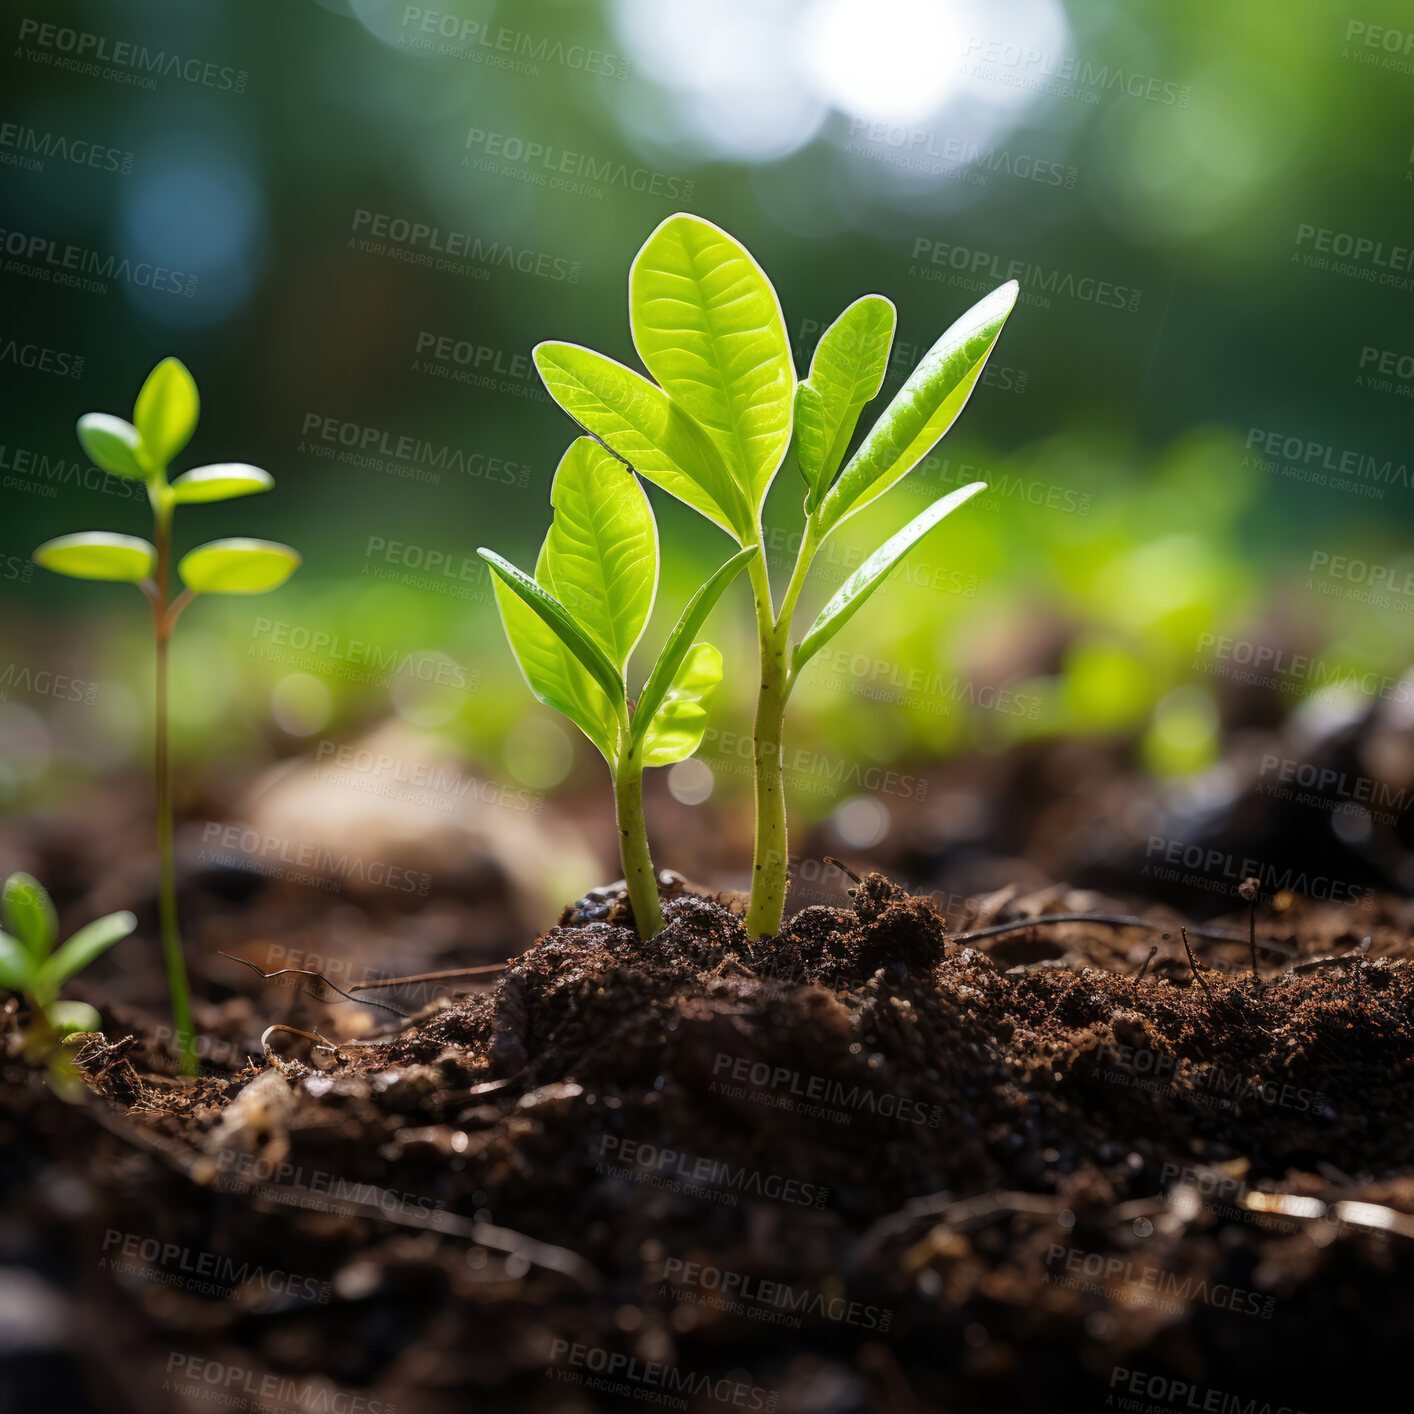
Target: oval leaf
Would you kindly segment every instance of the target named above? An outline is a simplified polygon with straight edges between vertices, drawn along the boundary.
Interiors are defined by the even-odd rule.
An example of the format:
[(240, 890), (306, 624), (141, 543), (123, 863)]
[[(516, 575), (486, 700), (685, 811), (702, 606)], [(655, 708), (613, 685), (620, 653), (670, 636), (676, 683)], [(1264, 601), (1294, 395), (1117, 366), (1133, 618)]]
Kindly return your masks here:
[(79, 418), (76, 427), (77, 435), (83, 449), (93, 463), (102, 470), (111, 474), (136, 479), (145, 479), (148, 474), (140, 459), (141, 439), (137, 429), (123, 419), (105, 413), (88, 413)]
[(976, 482), (963, 487), (936, 501), (877, 550), (849, 577), (822, 610), (792, 655), (792, 674), (798, 672), (858, 611), (896, 565), (922, 537), (952, 511), (986, 487), (986, 483)]
[(695, 509), (742, 542), (754, 538), (754, 520), (747, 502), (712, 439), (657, 386), (618, 362), (580, 345), (545, 341), (532, 352), (539, 374), (549, 394), (580, 426), (624, 458), (640, 474)]
[(809, 490), (807, 510), (817, 498), (816, 492), (829, 451), (829, 440), (825, 407), (819, 393), (807, 382), (800, 382), (796, 391), (794, 418), (797, 463)]
[(269, 489), (275, 484), (269, 473), (259, 468), (244, 464), (230, 463), (208, 465), (192, 469), (175, 478), (171, 484), (176, 502), (186, 504), (218, 501), (261, 492)]
[(647, 497), (631, 469), (589, 437), (573, 441), (557, 468), (550, 494), (555, 513), (545, 545), (546, 584), (579, 624), (602, 647), (622, 674), (647, 622), (656, 595), (659, 555), (657, 529)]
[(896, 324), (896, 309), (887, 298), (876, 294), (864, 296), (850, 305), (823, 334), (812, 357), (808, 386), (820, 396), (823, 424), (821, 430), (825, 446), (806, 508), (813, 510), (823, 498), (845, 455), (863, 407), (877, 395), (885, 377)]
[(707, 704), (722, 679), (722, 660), (720, 652), (708, 643), (694, 643), (682, 660), (668, 691), (650, 720), (643, 735), (643, 763), (645, 767), (671, 765), (690, 757), (699, 747), (707, 721)]
[(679, 212), (659, 225), (636, 256), (630, 271), (630, 319), (635, 345), (646, 368), (673, 400), (711, 435), (755, 511), (760, 505), (790, 441), (796, 378), (781, 307), (773, 286), (751, 254), (727, 232), (698, 217)]
[(196, 593), (253, 595), (267, 592), (282, 585), (300, 565), (301, 557), (294, 549), (280, 543), (250, 538), (230, 538), (207, 543), (191, 551), (179, 561), (178, 572), (184, 584)]
[(874, 425), (821, 505), (821, 527), (829, 530), (884, 493), (923, 458), (952, 425), (966, 403), (1016, 299), (1019, 286), (1011, 280), (987, 296), (950, 327), (927, 354)]
[(35, 962), (21, 941), (0, 930), (0, 988), (23, 993), (29, 988), (35, 968)]
[(43, 1001), (53, 997), (64, 983), (88, 966), (110, 947), (134, 931), (137, 920), (131, 912), (124, 911), (105, 916), (90, 923), (71, 936), (40, 968), (35, 983), (35, 994)]
[(3, 897), (3, 914), (6, 931), (22, 943), (31, 958), (38, 962), (46, 958), (52, 949), (57, 935), (57, 918), (50, 896), (38, 881), (26, 873), (18, 872), (9, 876), (4, 886)]
[(170, 356), (162, 360), (149, 374), (137, 397), (134, 410), (134, 423), (141, 437), (143, 447), (154, 466), (165, 467), (188, 443), (196, 428), (199, 412), (199, 397), (196, 384), (191, 374), (179, 360)]
[(553, 593), (491, 550), (482, 547), (477, 552), (488, 564), (495, 576), (540, 618), (595, 681), (612, 704), (616, 704), (625, 696), (622, 678), (602, 647), (588, 637)]
[(694, 639), (730, 582), (759, 550), (754, 544), (743, 549), (722, 565), (692, 597), (667, 640), (636, 704), (632, 728), (633, 739), (641, 740), (675, 678)]
[(156, 549), (144, 539), (109, 532), (93, 531), (60, 536), (41, 545), (33, 552), (33, 560), (44, 568), (73, 578), (138, 583), (153, 574), (156, 559)]
[(86, 1002), (62, 1000), (52, 1003), (46, 1010), (46, 1018), (52, 1030), (61, 1037), (100, 1030), (103, 1021), (97, 1010)]

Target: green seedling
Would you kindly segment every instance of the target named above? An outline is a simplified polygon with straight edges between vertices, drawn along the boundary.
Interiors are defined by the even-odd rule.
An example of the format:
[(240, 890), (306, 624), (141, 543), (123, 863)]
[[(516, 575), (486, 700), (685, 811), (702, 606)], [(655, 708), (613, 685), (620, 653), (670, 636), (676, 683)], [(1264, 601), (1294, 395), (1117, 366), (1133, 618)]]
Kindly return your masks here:
[(6, 880), (0, 905), (4, 926), (0, 933), (0, 986), (24, 996), (32, 1013), (31, 1047), (36, 1054), (52, 1055), (56, 1042), (65, 1035), (98, 1030), (102, 1022), (98, 1012), (86, 1003), (57, 998), (62, 986), (137, 926), (132, 912), (115, 912), (86, 925), (57, 948), (57, 918), (49, 894), (31, 875), (16, 872)]
[[(754, 724), (755, 846), (747, 928), (754, 937), (779, 931), (786, 887), (787, 843), (782, 757), (783, 716), (789, 696), (809, 660), (853, 617), (901, 559), (943, 518), (986, 486), (973, 482), (936, 501), (878, 549), (846, 580), (797, 642), (792, 639), (793, 619), (813, 558), (828, 535), (898, 482), (924, 458), (961, 414), (1018, 295), (1014, 280), (987, 295), (938, 339), (848, 460), (844, 459), (864, 407), (880, 392), (897, 319), (890, 300), (870, 294), (852, 303), (823, 334), (805, 380), (797, 379), (779, 298), (765, 273), (742, 244), (710, 222), (682, 212), (663, 221), (640, 250), (629, 271), (629, 316), (635, 347), (651, 379), (591, 349), (565, 342), (542, 342), (533, 353), (549, 394), (585, 430), (651, 481), (706, 516), (742, 546), (760, 550), (749, 562), (759, 639), (760, 685)], [(779, 602), (772, 596), (761, 515), (767, 492), (791, 448), (805, 484), (805, 524), (797, 557)]]
[(656, 878), (649, 851), (642, 799), (643, 770), (684, 760), (698, 748), (706, 725), (706, 704), (722, 678), (722, 656), (711, 644), (694, 640), (729, 582), (758, 553), (755, 544), (736, 553), (695, 593), (669, 635), (635, 703), (629, 699), (626, 683), (627, 664), (646, 627), (656, 596), (659, 566), (658, 533), (649, 501), (632, 469), (619, 457), (591, 438), (578, 438), (569, 448), (556, 471), (551, 492), (553, 518), (531, 578), (488, 548), (478, 551), (489, 565), (506, 635), (533, 695), (574, 721), (605, 758), (613, 780), (622, 865), (636, 925), (645, 939), (663, 928)]
[(177, 618), (199, 594), (260, 594), (281, 586), (301, 563), (298, 553), (284, 544), (248, 538), (219, 539), (190, 550), (176, 566), (184, 589), (173, 598), (170, 591), (173, 519), (177, 506), (225, 500), (269, 490), (274, 478), (257, 467), (235, 462), (201, 466), (168, 480), (168, 467), (189, 442), (197, 426), (200, 402), (195, 382), (183, 363), (169, 356), (152, 369), (137, 396), (132, 422), (104, 413), (87, 413), (77, 421), (78, 440), (94, 463), (109, 474), (144, 481), (153, 518), (153, 541), (99, 530), (66, 535), (45, 542), (33, 553), (36, 564), (69, 577), (134, 584), (150, 602), (155, 634), (155, 778), (160, 875), (159, 894), (160, 927), (175, 1027), (180, 1039), (184, 1072), (195, 1074), (196, 1062), (187, 977), (177, 917), (168, 718), (168, 646)]

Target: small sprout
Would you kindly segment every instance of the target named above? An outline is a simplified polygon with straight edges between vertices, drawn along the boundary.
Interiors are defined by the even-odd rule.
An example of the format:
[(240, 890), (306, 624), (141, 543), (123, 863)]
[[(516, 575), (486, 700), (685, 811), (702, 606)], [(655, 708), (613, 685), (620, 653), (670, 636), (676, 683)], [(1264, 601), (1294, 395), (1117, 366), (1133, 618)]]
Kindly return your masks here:
[(1158, 946), (1153, 944), (1139, 969), (1134, 979), (1136, 986), (1141, 982), (1150, 964), (1158, 951)]
[(1202, 986), (1210, 1001), (1214, 998), (1210, 986), (1201, 974), (1200, 966), (1193, 952), (1188, 936), (1188, 931), (1186, 927), (1182, 927), (1180, 931), (1194, 979)]
[(32, 557), (41, 567), (74, 578), (136, 584), (151, 606), (156, 641), (155, 722), (155, 770), (161, 934), (176, 1031), (180, 1039), (184, 1072), (195, 1074), (196, 1059), (186, 971), (177, 917), (168, 726), (168, 645), (177, 619), (197, 594), (258, 594), (280, 587), (301, 562), (292, 548), (264, 540), (230, 539), (211, 542), (186, 554), (177, 567), (185, 589), (174, 598), (171, 594), (172, 528), (176, 506), (236, 498), (269, 489), (274, 479), (262, 469), (236, 462), (197, 467), (168, 482), (169, 463), (190, 443), (199, 419), (200, 401), (194, 378), (179, 360), (166, 357), (151, 371), (138, 393), (131, 423), (107, 413), (85, 413), (77, 422), (78, 440), (94, 463), (109, 474), (144, 481), (153, 517), (153, 541), (100, 530), (63, 535), (39, 545)]
[(1257, 901), (1260, 895), (1260, 879), (1254, 876), (1249, 876), (1242, 881), (1238, 888), (1238, 895), (1249, 903), (1249, 945), (1253, 980), (1260, 986), (1260, 978), (1258, 973), (1257, 950), (1255, 936), (1255, 917)]
[(133, 913), (123, 911), (90, 922), (57, 948), (57, 917), (48, 893), (31, 875), (16, 872), (6, 880), (0, 905), (4, 926), (0, 933), (0, 986), (23, 995), (32, 1010), (35, 1026), (33, 1037), (36, 1047), (51, 1055), (56, 1041), (71, 1034), (98, 1030), (102, 1023), (98, 1012), (87, 1003), (58, 999), (61, 986), (137, 927)]

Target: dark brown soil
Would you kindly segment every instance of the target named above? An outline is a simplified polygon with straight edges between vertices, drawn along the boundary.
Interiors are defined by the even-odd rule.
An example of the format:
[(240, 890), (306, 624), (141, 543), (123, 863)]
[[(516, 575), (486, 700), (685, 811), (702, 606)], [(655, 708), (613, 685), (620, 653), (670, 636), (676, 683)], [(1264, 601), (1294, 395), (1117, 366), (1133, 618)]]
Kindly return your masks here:
[(1036, 926), (959, 945), (932, 907), (871, 874), (848, 909), (806, 908), (773, 943), (750, 943), (731, 909), (688, 891), (665, 904), (666, 932), (643, 945), (614, 899), (588, 902), (526, 950), (491, 988), (431, 1008), (385, 1038), (323, 1051), (286, 1031), (269, 1037), (276, 1061), (182, 1083), (160, 1073), (151, 1037), (91, 1039), (76, 1052), (90, 1098), (66, 1106), (13, 1055), (3, 1067), (4, 1247), (13, 1274), (0, 1304), (57, 1302), (81, 1359), (36, 1337), (15, 1360), (16, 1409), (61, 1396), (70, 1408), (331, 1410), (352, 1413), (666, 1408), (834, 1411), (1349, 1409), (1352, 1380), (1394, 1371), (1414, 1322), (1414, 949), (1397, 903), (1354, 910), (1297, 902), (1261, 920), (1264, 980), (1249, 976), (1246, 944), (1193, 940), (1207, 967), (1194, 978), (1175, 925), (1163, 932), (1083, 923)]

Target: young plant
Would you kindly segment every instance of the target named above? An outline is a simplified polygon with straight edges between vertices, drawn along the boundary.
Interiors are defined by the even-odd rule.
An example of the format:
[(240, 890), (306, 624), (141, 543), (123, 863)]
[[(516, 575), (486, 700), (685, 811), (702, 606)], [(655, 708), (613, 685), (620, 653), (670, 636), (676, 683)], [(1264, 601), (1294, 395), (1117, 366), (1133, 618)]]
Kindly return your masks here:
[(715, 646), (693, 640), (730, 581), (758, 553), (755, 545), (743, 548), (718, 569), (692, 597), (669, 636), (636, 702), (628, 699), (626, 665), (645, 628), (656, 597), (659, 565), (658, 531), (646, 494), (626, 462), (590, 438), (577, 438), (561, 460), (550, 491), (554, 517), (539, 554), (533, 579), (487, 548), (478, 550), (490, 567), (504, 630), (530, 689), (539, 700), (571, 718), (606, 759), (613, 781), (621, 859), (637, 930), (646, 939), (663, 928), (642, 803), (643, 769), (683, 761), (699, 747), (706, 722), (706, 703), (722, 678), (722, 658)]
[(180, 1039), (184, 1072), (195, 1073), (196, 1063), (187, 978), (178, 925), (173, 844), (173, 817), (168, 729), (168, 657), (171, 634), (178, 617), (198, 594), (261, 594), (282, 585), (300, 564), (299, 554), (284, 544), (248, 538), (221, 539), (199, 546), (182, 557), (176, 570), (185, 588), (172, 598), (170, 582), (173, 516), (178, 505), (214, 502), (265, 491), (273, 485), (273, 477), (256, 467), (236, 462), (199, 466), (168, 481), (168, 466), (193, 437), (199, 414), (199, 394), (191, 374), (179, 360), (168, 357), (152, 369), (137, 396), (132, 423), (105, 413), (87, 413), (77, 421), (78, 440), (94, 463), (109, 474), (144, 481), (153, 518), (153, 541), (104, 531), (79, 532), (49, 540), (35, 550), (33, 560), (49, 570), (75, 578), (135, 584), (150, 603), (155, 635), (155, 759), (160, 925), (175, 1028)]
[(73, 1033), (100, 1029), (100, 1014), (88, 1003), (58, 1000), (59, 989), (69, 980), (137, 926), (132, 912), (113, 913), (86, 925), (56, 950), (57, 919), (49, 894), (32, 876), (16, 872), (6, 880), (0, 905), (4, 927), (0, 932), (0, 986), (24, 996), (33, 1014), (33, 1034), (41, 1051), (52, 1052), (54, 1040)]
[[(910, 549), (945, 516), (986, 486), (978, 481), (937, 500), (865, 560), (832, 597), (799, 640), (792, 642), (793, 618), (812, 560), (828, 535), (899, 481), (928, 454), (962, 412), (1018, 295), (1014, 280), (996, 289), (953, 324), (930, 349), (840, 471), (861, 412), (882, 386), (895, 326), (895, 306), (881, 295), (866, 295), (849, 306), (820, 338), (807, 379), (797, 380), (780, 302), (763, 269), (733, 237), (706, 220), (682, 212), (665, 220), (650, 236), (630, 266), (629, 313), (634, 345), (652, 380), (591, 349), (565, 342), (541, 342), (533, 355), (550, 396), (582, 427), (646, 477), (711, 520), (742, 546), (760, 548), (749, 567), (758, 628), (761, 679), (754, 724), (755, 846), (747, 929), (755, 937), (779, 931), (786, 887), (787, 844), (781, 744), (785, 705), (805, 665), (851, 618)], [(792, 445), (805, 486), (805, 524), (796, 560), (779, 602), (772, 597), (761, 517), (766, 493)]]

